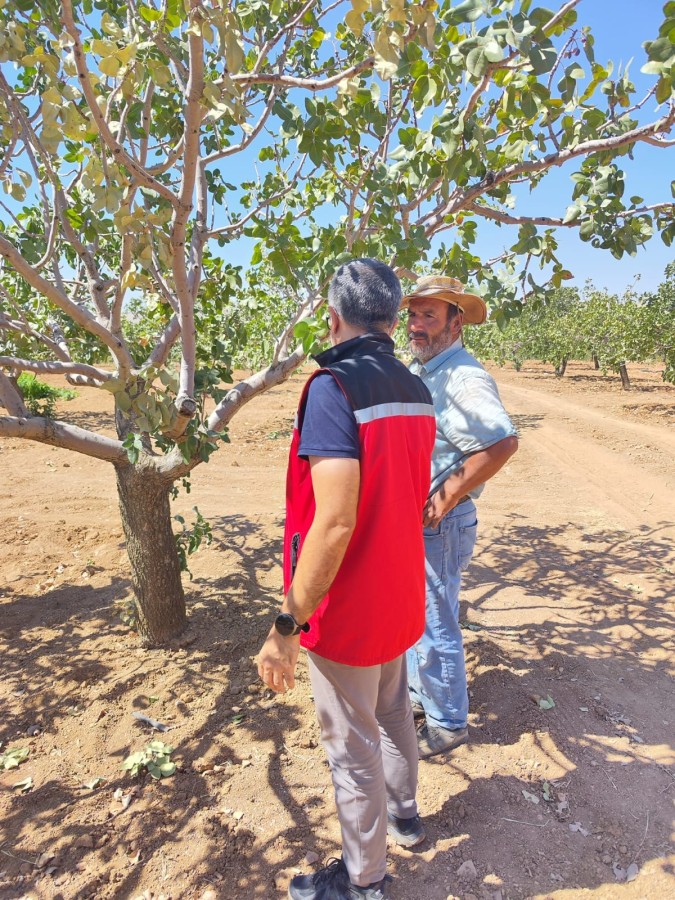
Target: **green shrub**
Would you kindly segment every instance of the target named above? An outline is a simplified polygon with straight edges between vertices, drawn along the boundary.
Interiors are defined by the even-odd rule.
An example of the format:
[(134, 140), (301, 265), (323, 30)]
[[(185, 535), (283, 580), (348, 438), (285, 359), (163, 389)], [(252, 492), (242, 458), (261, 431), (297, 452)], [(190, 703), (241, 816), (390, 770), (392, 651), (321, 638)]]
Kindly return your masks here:
[(32, 415), (52, 418), (55, 410), (55, 404), (58, 399), (71, 400), (76, 397), (76, 392), (68, 389), (53, 387), (41, 381), (33, 374), (23, 372), (18, 379), (18, 386), (27, 407)]

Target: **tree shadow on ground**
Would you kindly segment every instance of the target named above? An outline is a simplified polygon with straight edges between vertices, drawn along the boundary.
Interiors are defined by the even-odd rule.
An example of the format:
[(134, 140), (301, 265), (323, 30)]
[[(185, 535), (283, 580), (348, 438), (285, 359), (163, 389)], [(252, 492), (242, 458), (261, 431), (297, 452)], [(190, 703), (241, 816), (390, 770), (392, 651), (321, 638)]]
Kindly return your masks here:
[[(509, 897), (526, 897), (564, 885), (567, 890), (616, 885), (632, 863), (653, 873), (669, 873), (669, 793), (674, 788), (673, 756), (666, 749), (672, 730), (664, 718), (672, 692), (668, 646), (673, 640), (671, 523), (635, 532), (607, 531), (584, 535), (581, 549), (570, 550), (571, 528), (532, 528), (513, 516), (511, 525), (495, 536), (469, 571), (467, 586), (471, 599), (464, 609), (473, 711), (477, 715), (471, 745), (449, 758), (429, 762), (456, 778), (448, 777), (448, 794), (428, 820), (438, 839), (454, 834), (452, 850), (436, 854), (425, 877), (456, 890), (447, 874), (473, 855), (484, 891), (491, 884), (504, 884)], [(499, 745), (501, 758), (490, 755), (486, 766), (483, 750)]]
[(106, 434), (108, 433), (116, 437), (115, 417), (113, 412), (105, 412), (79, 411), (71, 409), (66, 405), (59, 408), (58, 412), (56, 417), (73, 425)]
[(538, 428), (544, 420), (546, 416), (531, 414), (514, 414), (510, 416), (520, 435), (525, 431), (532, 429)]
[[(272, 522), (255, 523), (234, 516), (214, 523), (214, 534), (237, 560), (236, 572), (201, 581), (200, 589), (189, 593), (190, 633), (171, 650), (142, 650), (125, 627), (104, 620), (113, 600), (127, 593), (124, 581), (99, 590), (63, 585), (46, 597), (12, 597), (12, 621), (4, 621), (1, 637), (12, 656), (14, 686), (29, 684), (28, 693), (7, 690), (3, 738), (16, 746), (30, 743), (30, 759), (0, 782), (2, 808), (0, 890), (10, 898), (38, 888), (52, 897), (132, 897), (150, 871), (158, 886), (181, 897), (211, 884), (225, 896), (273, 896), (275, 868), (299, 864), (310, 827), (323, 819), (324, 769), (314, 740), (307, 742), (297, 702), (272, 703), (258, 682), (251, 656), (257, 652), (279, 598), (263, 580), (279, 567), (280, 541), (267, 539)], [(172, 731), (153, 735), (176, 746), (177, 775), (157, 783), (146, 776), (133, 781), (119, 770), (122, 759), (154, 737), (130, 716), (133, 709), (170, 723)], [(269, 781), (278, 802), (275, 810), (261, 810), (262, 816), (284, 817), (283, 827), (262, 838), (254, 805), (260, 780)], [(82, 758), (71, 751), (84, 732), (100, 728), (100, 741)], [(10, 790), (17, 778), (36, 770), (41, 771), (31, 792), (23, 794)], [(25, 740), (25, 725), (38, 720), (41, 734)], [(299, 768), (315, 771), (316, 789), (297, 773)], [(83, 786), (93, 774), (106, 777), (105, 783), (92, 789)], [(169, 698), (161, 708), (153, 691)], [(299, 681), (307, 694), (306, 674), (302, 670)], [(240, 806), (246, 811), (240, 818), (233, 815)], [(232, 712), (240, 703), (245, 714)], [(274, 866), (265, 856), (273, 852)]]
[[(142, 882), (177, 896), (192, 896), (212, 885), (218, 897), (275, 897), (310, 848), (323, 859), (340, 849), (329, 773), (318, 740), (305, 665), (301, 665), (296, 691), (275, 699), (257, 681), (254, 660), (280, 600), (281, 519), (231, 516), (212, 523), (224, 574), (201, 576), (189, 594), (190, 634), (171, 650), (140, 650), (127, 631), (104, 618), (112, 600), (128, 590), (124, 581), (99, 590), (63, 587), (48, 607), (39, 598), (21, 598), (0, 632), (16, 672), (23, 671), (32, 691), (5, 710), (21, 728), (38, 713), (45, 716), (45, 732), (32, 743), (36, 754), (56, 762), (28, 795), (17, 794), (3, 779), (1, 845), (9, 880), (0, 886), (9, 898), (37, 888), (51, 897), (132, 898)], [(421, 797), (430, 839), (419, 855), (392, 848), (393, 900), (441, 900), (461, 889), (487, 897), (502, 884), (509, 898), (522, 898), (557, 887), (582, 889), (617, 884), (612, 865), (625, 869), (632, 861), (665, 867), (672, 771), (655, 753), (664, 736), (644, 729), (670, 689), (661, 642), (674, 620), (667, 606), (672, 593), (672, 551), (665, 529), (586, 534), (579, 550), (569, 550), (567, 528), (533, 528), (515, 515), (469, 571), (464, 617), (476, 630), (466, 630), (474, 720), (469, 746), (421, 765)], [(118, 767), (125, 755), (151, 738), (130, 716), (138, 708), (173, 727), (159, 738), (176, 746), (177, 774), (160, 782), (123, 776)], [(92, 728), (101, 730), (93, 759), (78, 759), (72, 744)], [(469, 858), (476, 864), (476, 880), (461, 883), (455, 871)], [(81, 784), (96, 773), (109, 780), (92, 791)], [(518, 625), (501, 621), (506, 607), (519, 616)], [(38, 869), (33, 864), (44, 851), (57, 854)], [(73, 673), (72, 692), (53, 685)], [(132, 800), (126, 811), (114, 796), (117, 789)], [(555, 697), (554, 708), (542, 709), (535, 698)], [(76, 712), (54, 716), (66, 699)], [(42, 631), (39, 646), (33, 636), (38, 622)], [(94, 634), (81, 623), (92, 616)]]

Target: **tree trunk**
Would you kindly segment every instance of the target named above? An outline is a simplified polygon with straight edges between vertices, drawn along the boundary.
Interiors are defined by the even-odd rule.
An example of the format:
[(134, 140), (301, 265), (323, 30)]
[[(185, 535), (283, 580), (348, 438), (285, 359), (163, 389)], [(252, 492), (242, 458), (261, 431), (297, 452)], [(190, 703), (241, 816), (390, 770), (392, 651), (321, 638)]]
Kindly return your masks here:
[(567, 362), (568, 362), (567, 358), (563, 357), (560, 361), (558, 365), (555, 370), (555, 375), (559, 377), (563, 376), (566, 370)]
[(131, 567), (133, 584), (137, 603), (138, 633), (147, 644), (160, 645), (179, 635), (187, 626), (184, 591), (182, 586), (180, 565), (171, 524), (169, 492), (173, 483), (141, 463), (134, 466), (117, 466), (116, 473), (121, 516)]
[(598, 356), (594, 354), (593, 356), (594, 368), (596, 371), (600, 369), (600, 365)]
[(621, 363), (619, 367), (619, 373), (621, 377), (622, 387), (625, 390), (631, 390), (631, 385), (627, 370), (625, 363)]

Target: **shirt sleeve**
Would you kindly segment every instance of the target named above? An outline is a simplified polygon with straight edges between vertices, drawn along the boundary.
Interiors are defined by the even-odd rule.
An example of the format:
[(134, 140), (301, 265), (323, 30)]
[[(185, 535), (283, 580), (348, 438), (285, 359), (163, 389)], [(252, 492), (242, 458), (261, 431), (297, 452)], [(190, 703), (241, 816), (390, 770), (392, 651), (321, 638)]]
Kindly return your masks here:
[(496, 383), (488, 372), (475, 372), (454, 385), (447, 398), (443, 409), (437, 413), (438, 426), (448, 441), (456, 447), (466, 456), (489, 447), (503, 439), (518, 434), (501, 402)]
[(348, 400), (331, 374), (325, 373), (315, 377), (309, 387), (302, 425), (298, 450), (298, 456), (305, 458), (312, 456), (336, 457), (360, 459), (360, 446), (357, 422)]

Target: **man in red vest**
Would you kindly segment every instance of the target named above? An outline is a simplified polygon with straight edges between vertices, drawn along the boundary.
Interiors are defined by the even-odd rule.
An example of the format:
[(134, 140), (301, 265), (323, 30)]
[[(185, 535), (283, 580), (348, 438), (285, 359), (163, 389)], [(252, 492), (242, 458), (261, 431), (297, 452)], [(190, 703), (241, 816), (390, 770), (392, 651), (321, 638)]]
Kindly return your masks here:
[(369, 258), (341, 265), (332, 282), (328, 294), (331, 347), (316, 358), (321, 368), (310, 378), (301, 397), (288, 466), (284, 569), (285, 600), (258, 658), (258, 671), (264, 683), (278, 693), (293, 687), (300, 645), (307, 648), (312, 689), (323, 743), (329, 759), (342, 835), (342, 856), (314, 874), (294, 876), (289, 887), (290, 900), (351, 899), (381, 900), (385, 895), (387, 831), (400, 845), (413, 846), (425, 838), (416, 805), (418, 751), (407, 683), (405, 652), (422, 636), (425, 614), (424, 551), (420, 522), (430, 483), (430, 461), (435, 435), (435, 414), (428, 389), (394, 356), (393, 332), (401, 299), (400, 283), (390, 267)]

